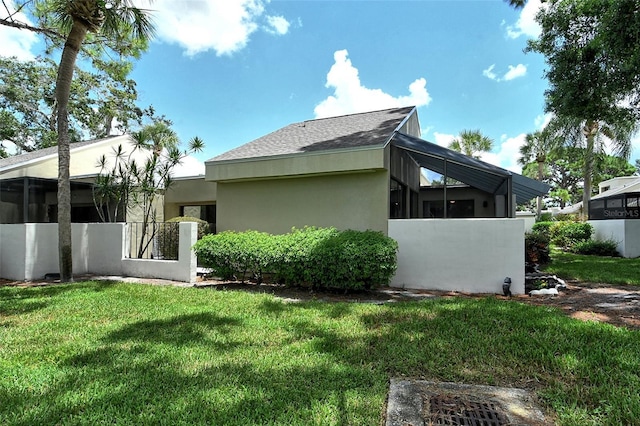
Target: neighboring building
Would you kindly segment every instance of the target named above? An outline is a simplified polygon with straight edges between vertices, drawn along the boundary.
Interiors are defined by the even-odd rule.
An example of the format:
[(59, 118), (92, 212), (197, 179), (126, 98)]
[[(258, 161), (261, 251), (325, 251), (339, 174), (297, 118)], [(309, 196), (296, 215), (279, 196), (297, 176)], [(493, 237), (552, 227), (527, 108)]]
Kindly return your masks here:
[[(48, 223), (57, 221), (57, 192), (58, 158), (57, 146), (0, 159), (0, 223)], [(123, 135), (75, 143), (70, 144), (71, 157), (70, 168), (71, 192), (71, 208), (72, 222), (100, 222), (100, 218), (94, 204), (92, 188), (100, 168), (98, 162), (101, 156), (105, 155), (109, 161), (110, 155), (122, 144), (125, 150), (133, 151), (129, 135)], [(121, 208), (117, 220), (122, 221), (139, 221), (142, 213), (133, 209)], [(181, 193), (188, 197), (188, 193), (177, 189), (170, 197), (172, 203), (185, 204), (180, 198)], [(147, 154), (137, 151), (135, 155), (136, 160), (141, 164), (145, 161)], [(162, 198), (157, 209), (157, 216), (161, 222), (163, 218)], [(208, 187), (216, 184), (205, 184), (203, 176), (191, 178)], [(192, 198), (187, 198), (188, 202), (192, 202)], [(176, 186), (182, 185), (177, 182)]]
[[(239, 230), (254, 229), (275, 233), (285, 233), (293, 227), (314, 226), (333, 226), (343, 229), (376, 230), (388, 233), (388, 220), (430, 217), (515, 217), (515, 205), (547, 193), (549, 186), (420, 139), (420, 127), (415, 106), (305, 121), (292, 124), (218, 156), (206, 162), (206, 180), (217, 183), (217, 230)], [(461, 183), (453, 187), (423, 187), (425, 181), (422, 168), (450, 177)]]
[(640, 176), (630, 176), (628, 177), (618, 177), (604, 181), (599, 184), (599, 194), (592, 197), (589, 203), (589, 220), (630, 219), (640, 219)]

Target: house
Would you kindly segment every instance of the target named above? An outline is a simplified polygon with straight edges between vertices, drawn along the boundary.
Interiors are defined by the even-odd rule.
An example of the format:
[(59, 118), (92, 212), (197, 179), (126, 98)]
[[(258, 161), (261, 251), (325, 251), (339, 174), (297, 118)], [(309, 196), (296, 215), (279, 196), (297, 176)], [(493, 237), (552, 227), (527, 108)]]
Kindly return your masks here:
[[(306, 121), (292, 124), (206, 161), (206, 180), (217, 183), (217, 230), (239, 230), (254, 229), (275, 233), (285, 233), (293, 227), (314, 226), (333, 226), (344, 229), (377, 230), (387, 234), (389, 219), (403, 219), (437, 217), (450, 218), (515, 218), (515, 206), (548, 191), (549, 186), (420, 139), (420, 128), (416, 107), (403, 107)], [(457, 180), (454, 185), (427, 186), (422, 172), (424, 168)]]
[[(50, 147), (0, 160), (0, 223), (48, 223), (57, 221), (57, 188), (58, 162), (57, 147)], [(134, 151), (129, 135), (122, 135), (70, 144), (71, 157), (70, 166), (72, 204), (71, 213), (73, 222), (79, 223), (100, 222), (100, 218), (94, 203), (92, 187), (100, 170), (98, 161), (103, 154), (109, 159), (117, 148), (121, 145), (126, 152), (133, 152), (133, 157), (141, 164), (146, 158), (146, 154), (140, 151)], [(204, 176), (185, 178), (187, 174), (198, 170), (191, 165), (175, 169), (177, 191), (172, 191), (165, 202), (171, 217), (179, 215), (172, 209), (174, 205), (193, 204), (194, 200), (191, 192), (183, 190), (186, 181), (207, 189), (216, 185), (204, 183)], [(122, 208), (116, 220), (135, 222), (140, 220), (141, 212), (133, 208)], [(164, 211), (161, 201), (157, 211), (159, 220), (162, 220)]]

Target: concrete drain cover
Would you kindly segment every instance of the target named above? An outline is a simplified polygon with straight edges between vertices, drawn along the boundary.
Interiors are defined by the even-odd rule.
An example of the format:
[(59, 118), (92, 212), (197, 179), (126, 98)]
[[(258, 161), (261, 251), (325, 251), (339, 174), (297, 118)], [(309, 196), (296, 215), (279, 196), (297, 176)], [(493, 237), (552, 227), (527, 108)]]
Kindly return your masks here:
[(439, 383), (415, 380), (404, 380), (392, 379), (390, 389), (387, 411), (386, 426), (420, 426), (435, 425), (466, 426), (547, 425), (544, 416), (528, 392), (521, 389), (468, 385), (452, 383)]

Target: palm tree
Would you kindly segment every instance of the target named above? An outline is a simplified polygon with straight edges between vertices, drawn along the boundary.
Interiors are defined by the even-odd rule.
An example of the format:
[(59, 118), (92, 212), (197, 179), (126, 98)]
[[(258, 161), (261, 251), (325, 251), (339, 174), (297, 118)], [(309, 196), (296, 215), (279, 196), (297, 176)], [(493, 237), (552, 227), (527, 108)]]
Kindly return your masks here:
[(130, 0), (52, 0), (43, 2), (50, 10), (54, 27), (59, 29), (61, 34), (67, 34), (59, 65), (56, 83), (55, 98), (57, 107), (58, 157), (58, 226), (60, 277), (63, 282), (72, 281), (71, 205), (71, 198), (69, 168), (70, 162), (68, 107), (72, 79), (77, 56), (88, 34), (99, 34), (109, 39), (115, 39), (123, 42), (128, 38), (130, 42), (147, 42), (153, 34), (154, 29), (147, 12), (134, 6), (134, 2)]
[[(534, 161), (537, 165), (537, 180), (542, 181), (544, 177), (544, 168), (547, 161), (547, 156), (558, 144), (558, 139), (553, 137), (548, 131), (538, 131), (526, 135), (525, 144), (520, 147), (520, 157), (517, 162), (524, 167)], [(541, 215), (542, 203), (542, 197), (538, 196), (536, 200), (536, 217), (539, 219)]]
[(480, 153), (484, 152), (488, 152), (492, 149), (493, 143), (492, 139), (484, 135), (478, 130), (463, 130), (460, 134), (448, 147), (453, 150), (474, 158), (480, 158)]

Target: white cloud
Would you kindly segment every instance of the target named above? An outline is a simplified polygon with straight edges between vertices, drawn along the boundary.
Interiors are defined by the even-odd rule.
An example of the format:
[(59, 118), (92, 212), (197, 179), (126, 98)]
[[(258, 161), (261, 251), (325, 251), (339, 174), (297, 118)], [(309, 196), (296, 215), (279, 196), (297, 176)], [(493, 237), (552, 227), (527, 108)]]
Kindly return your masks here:
[(499, 81), (499, 79), (495, 73), (493, 71), (494, 67), (495, 69), (495, 64), (491, 64), (487, 69), (483, 70), (483, 75), (488, 78), (492, 80)]
[(205, 167), (204, 163), (200, 161), (196, 158), (192, 156), (188, 155), (182, 159), (182, 162), (174, 167), (172, 171), (172, 177), (188, 177), (201, 175), (205, 175)]
[(539, 115), (537, 116), (534, 121), (535, 126), (540, 130), (543, 130), (549, 123), (553, 117), (554, 115), (551, 113), (545, 113), (547, 114)]
[(484, 153), (480, 155), (481, 160), (489, 163), (517, 173), (521, 173), (521, 166), (516, 162), (520, 156), (519, 149), (525, 142), (526, 138), (526, 134), (523, 133), (512, 138), (508, 138), (502, 142), (496, 152)]
[(280, 16), (267, 16), (266, 19), (269, 26), (265, 29), (269, 32), (273, 34), (282, 35), (287, 34), (288, 30), (289, 30), (290, 24), (284, 17)]
[(536, 38), (540, 35), (541, 31), (539, 24), (535, 21), (535, 17), (540, 8), (544, 7), (540, 0), (528, 0), (523, 8), (517, 21), (514, 25), (507, 26), (507, 37), (514, 39), (524, 35), (532, 38)]
[(523, 64), (519, 64), (515, 66), (511, 65), (508, 65), (508, 70), (501, 78), (494, 72), (495, 64), (491, 64), (487, 69), (483, 70), (482, 74), (486, 77), (497, 82), (514, 80), (513, 79), (525, 76), (527, 71), (527, 67)]
[(444, 147), (448, 147), (453, 141), (456, 137), (455, 135), (450, 134), (446, 134), (435, 132), (434, 131), (434, 135), (435, 143), (440, 146)]
[[(5, 26), (0, 26), (0, 56), (8, 57), (15, 56), (20, 60), (33, 60), (35, 56), (31, 53), (31, 49), (38, 41), (38, 37), (34, 32), (26, 30), (21, 30)], [(13, 17), (18, 21), (29, 24), (32, 24), (23, 13), (18, 13)], [(15, 11), (15, 7), (12, 1), (5, 2), (11, 13)], [(6, 9), (3, 6), (0, 10), (0, 17), (7, 18), (8, 14)]]
[(358, 69), (353, 66), (348, 56), (347, 49), (334, 52), (334, 63), (327, 75), (326, 87), (334, 89), (334, 94), (329, 96), (318, 104), (314, 110), (316, 118), (326, 117), (361, 112), (372, 111), (381, 109), (412, 105), (419, 106), (429, 105), (431, 98), (426, 89), (426, 80), (422, 78), (417, 79), (409, 85), (409, 95), (396, 97), (386, 93), (379, 89), (369, 89), (361, 84)]
[(198, 53), (213, 50), (218, 55), (231, 54), (244, 48), (249, 41), (252, 34), (261, 29), (272, 34), (281, 35), (288, 33), (290, 24), (283, 16), (264, 16), (267, 0), (236, 0), (232, 1), (224, 0), (185, 0), (181, 1), (169, 0), (156, 0), (152, 5), (154, 19), (158, 32), (159, 39), (166, 42), (178, 44), (185, 49), (187, 55), (194, 55)]
[(509, 81), (519, 77), (523, 77), (526, 73), (527, 72), (527, 68), (524, 64), (519, 64), (515, 66), (515, 67), (511, 65), (508, 66), (509, 70), (505, 74), (503, 78), (505, 81)]

